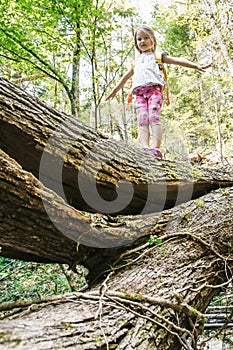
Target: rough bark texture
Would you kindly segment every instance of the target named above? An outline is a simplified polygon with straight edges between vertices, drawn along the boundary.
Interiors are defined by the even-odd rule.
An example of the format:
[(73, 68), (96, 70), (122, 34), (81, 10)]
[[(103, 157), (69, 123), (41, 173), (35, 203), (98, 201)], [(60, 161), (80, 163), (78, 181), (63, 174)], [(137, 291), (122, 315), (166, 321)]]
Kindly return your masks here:
[[(221, 186), (230, 185), (228, 181), (233, 181), (232, 175), (224, 171), (205, 170), (191, 167), (188, 162), (178, 163), (157, 160), (151, 155), (144, 151), (107, 139), (92, 129), (85, 126), (72, 117), (63, 114), (47, 106), (40, 101), (33, 98), (4, 79), (0, 79), (0, 147), (25, 169), (33, 174), (43, 182), (45, 186), (55, 191), (77, 209), (94, 212), (99, 211), (112, 214), (131, 214), (150, 213), (172, 207), (177, 204), (195, 198)], [(88, 198), (97, 203), (97, 209), (87, 201), (85, 201), (80, 193), (80, 166), (82, 177), (82, 189)], [(117, 198), (117, 191), (119, 198), (119, 206), (105, 204), (103, 211), (98, 202), (103, 198), (110, 202)], [(93, 197), (93, 192), (97, 184), (99, 196)], [(130, 194), (133, 189), (132, 201)]]
[(191, 344), (193, 349), (204, 348), (195, 346), (197, 336), (202, 330), (204, 320), (203, 313), (212, 298), (229, 283), (232, 277), (233, 259), (233, 227), (232, 223), (233, 211), (233, 187), (224, 192), (219, 191), (206, 195), (200, 200), (196, 200), (163, 213), (158, 217), (152, 233), (162, 238), (162, 243), (158, 245), (149, 245), (146, 239), (138, 246), (137, 250), (125, 252), (117, 262), (110, 269), (108, 277), (98, 288), (82, 293), (75, 293), (65, 296), (59, 300), (46, 303), (41, 307), (35, 305), (11, 319), (0, 322), (1, 332), (0, 349), (128, 349), (145, 349), (172, 350), (181, 349), (185, 333)]
[[(231, 169), (224, 169), (216, 171), (192, 167), (187, 163), (179, 164), (165, 160), (158, 160), (144, 152), (107, 139), (91, 129), (84, 126), (71, 117), (59, 113), (15, 87), (4, 79), (0, 79), (0, 145), (2, 149), (0, 153), (0, 237), (1, 255), (26, 260), (67, 263), (74, 269), (78, 262), (89, 268), (89, 289), (84, 293), (74, 293), (40, 306), (33, 305), (27, 310), (18, 309), (14, 317), (0, 322), (0, 349), (128, 349), (144, 349), (173, 350), (190, 349), (185, 342), (187, 337), (193, 349), (197, 348), (197, 335), (201, 333), (204, 320), (203, 313), (213, 296), (229, 284), (232, 278), (233, 258), (233, 227), (232, 223), (233, 205), (233, 181)], [(101, 197), (108, 201), (103, 203), (104, 212), (114, 214), (132, 214), (126, 217), (108, 217), (106, 222), (95, 223), (82, 210), (96, 212), (100, 210), (83, 199), (80, 190), (84, 190), (92, 197), (95, 182)], [(121, 209), (114, 210), (110, 202), (115, 199), (118, 184)], [(128, 182), (132, 183), (134, 191), (132, 198), (127, 205), (131, 188)], [(6, 309), (15, 308), (9, 304)], [(220, 187), (221, 189), (206, 193)]]
[[(4, 79), (0, 79), (0, 124), (1, 128), (0, 141), (1, 147), (8, 155), (1, 153), (0, 189), (1, 215), (0, 242), (4, 256), (38, 261), (67, 263), (74, 268), (77, 263), (83, 263), (90, 270), (89, 279), (107, 268), (127, 246), (148, 233), (153, 226), (154, 213), (152, 217), (144, 216), (149, 211), (154, 212), (190, 199), (219, 186), (228, 186), (233, 183), (232, 174), (228, 171), (209, 171), (189, 166), (187, 162), (183, 164), (157, 160), (148, 154), (133, 148), (126, 149), (124, 145), (108, 140), (93, 130), (86, 127), (73, 118), (62, 114), (30, 96)], [(109, 200), (103, 203), (107, 211), (116, 192), (114, 187), (120, 179), (124, 179), (122, 191), (119, 196), (123, 204), (123, 212), (139, 212), (145, 214), (138, 218), (120, 220), (114, 228), (109, 222), (105, 227), (95, 226), (75, 208), (93, 210), (86, 204), (79, 192), (78, 175), (82, 161), (85, 165), (83, 172), (85, 176), (82, 182), (85, 191), (93, 191), (92, 183), (96, 181), (101, 196)], [(126, 205), (126, 181), (130, 181), (134, 188), (133, 200)], [(97, 205), (101, 198), (96, 196)], [(44, 186), (38, 179), (44, 180)], [(89, 150), (92, 157), (87, 157)], [(100, 169), (97, 174), (94, 169)]]
[[(45, 187), (30, 173), (22, 169), (19, 164), (0, 150), (0, 203), (1, 207), (0, 218), (0, 236), (1, 256), (43, 262), (51, 262), (68, 263), (74, 270), (77, 263), (85, 265), (90, 271), (89, 276), (90, 284), (93, 278), (111, 265), (121, 252), (127, 249), (126, 243), (131, 244), (139, 237), (143, 236), (153, 225), (154, 217), (148, 217), (147, 223), (142, 222), (141, 217), (137, 220), (120, 221), (119, 226), (113, 227), (109, 224), (104, 227), (94, 226), (88, 218), (82, 215), (79, 211), (65, 203), (65, 201), (54, 192)], [(45, 209), (45, 205), (49, 206), (49, 217)]]

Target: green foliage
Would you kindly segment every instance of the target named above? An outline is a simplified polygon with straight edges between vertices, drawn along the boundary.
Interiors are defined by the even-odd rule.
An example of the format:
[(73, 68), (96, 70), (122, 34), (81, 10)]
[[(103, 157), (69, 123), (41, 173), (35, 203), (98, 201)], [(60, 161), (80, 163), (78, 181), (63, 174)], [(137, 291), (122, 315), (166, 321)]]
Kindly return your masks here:
[(233, 301), (233, 293), (232, 295), (233, 289), (231, 288), (227, 289), (225, 290), (227, 291), (222, 292), (212, 299), (210, 306), (226, 306), (232, 305)]
[[(62, 0), (58, 2), (43, 0), (41, 2), (25, 0), (2, 0), (0, 6), (1, 25), (0, 30), (0, 68), (2, 75), (63, 111), (79, 115), (80, 120), (102, 130), (107, 134), (114, 133), (115, 125), (119, 126), (120, 132), (126, 142), (130, 137), (133, 144), (137, 142), (137, 123), (133, 107), (125, 111), (127, 87), (120, 92), (115, 101), (107, 106), (102, 103), (106, 95), (134, 61), (133, 34), (136, 27), (145, 22), (145, 18), (141, 18), (137, 7), (127, 0), (101, 2), (78, 0)], [(213, 61), (213, 68), (204, 73), (172, 65), (168, 67), (169, 84), (172, 96), (172, 106), (163, 106), (162, 115), (169, 130), (164, 129), (164, 133), (168, 135), (172, 128), (182, 138), (190, 153), (199, 148), (219, 147), (222, 139), (225, 148), (232, 152), (233, 146), (232, 136), (233, 128), (232, 116), (233, 110), (233, 90), (230, 78), (233, 74), (230, 70), (233, 54), (233, 39), (227, 24), (232, 11), (227, 1), (215, 2), (215, 12), (213, 17), (211, 8), (203, 5), (202, 1), (175, 2), (171, 0), (169, 8), (156, 4), (151, 26), (155, 29), (159, 50), (165, 50), (174, 56), (182, 56), (201, 64)], [(169, 143), (173, 144), (175, 140), (171, 139)], [(163, 150), (168, 154), (170, 150)]]
[(187, 47), (189, 47), (191, 42), (188, 24), (180, 24), (179, 19), (177, 23), (177, 21), (171, 22), (166, 32), (164, 45), (169, 53), (176, 56), (183, 55), (186, 53)]
[[(58, 4), (53, 1), (43, 0), (39, 2), (35, 1), (21, 0), (22, 1), (10, 0), (10, 6), (3, 2), (0, 6), (1, 25), (0, 32), (0, 64), (4, 69), (4, 76), (15, 81), (32, 81), (34, 76), (39, 72), (43, 74), (45, 78), (50, 80), (50, 84), (55, 81), (62, 87), (63, 91), (60, 91), (60, 96), (65, 92), (69, 98), (72, 112), (74, 113), (78, 103), (79, 87), (79, 66), (81, 57), (88, 59), (90, 64), (91, 57), (89, 47), (93, 48), (93, 41), (96, 47), (103, 46), (102, 41), (103, 36), (109, 29), (111, 25), (106, 26), (106, 22), (111, 23), (107, 10), (103, 5), (97, 6), (98, 3), (91, 1), (70, 0), (68, 1), (60, 0)], [(54, 91), (58, 92), (56, 86)], [(53, 89), (52, 84), (50, 89)]]
[(219, 190), (222, 195), (225, 196), (229, 196), (230, 194), (230, 193), (227, 189), (221, 188)]
[[(69, 292), (72, 290), (69, 282), (60, 265), (56, 264), (42, 264), (9, 259), (0, 257), (0, 279), (1, 283), (0, 296), (0, 303), (14, 301), (19, 299), (23, 299), (21, 300), (36, 298), (43, 296), (47, 296)], [(84, 277), (77, 275), (75, 284), (77, 291), (85, 282)]]
[[(232, 53), (231, 44), (232, 40), (226, 32), (226, 21), (231, 11), (227, 2), (216, 3), (216, 18), (213, 24), (211, 8), (204, 6), (202, 1), (178, 3), (173, 1), (167, 10), (160, 7), (160, 11), (156, 11), (154, 26), (158, 33), (158, 43), (161, 50), (165, 50), (174, 56), (181, 56), (203, 65), (213, 61), (213, 68), (204, 73), (177, 66), (168, 66), (168, 73), (169, 82), (172, 98), (172, 104), (168, 107), (165, 103), (162, 111), (164, 130), (166, 137), (172, 127), (183, 139), (189, 152), (195, 152), (199, 147), (203, 150), (217, 148), (219, 151), (223, 138), (225, 151), (232, 150), (232, 139), (230, 135), (233, 131), (232, 122), (232, 85), (229, 78), (229, 74), (233, 75), (228, 68), (228, 61), (223, 62), (224, 55), (220, 53), (223, 45)], [(232, 61), (232, 54), (227, 58)], [(230, 38), (227, 44), (226, 37)], [(165, 143), (168, 144), (168, 136)], [(173, 144), (173, 139), (169, 142)], [(165, 147), (164, 152), (168, 151)], [(217, 37), (214, 36), (219, 33)]]
[(158, 245), (162, 244), (163, 240), (162, 242), (162, 238), (158, 237), (157, 235), (153, 235), (151, 234), (149, 238), (148, 243), (151, 245), (156, 244), (154, 245)]

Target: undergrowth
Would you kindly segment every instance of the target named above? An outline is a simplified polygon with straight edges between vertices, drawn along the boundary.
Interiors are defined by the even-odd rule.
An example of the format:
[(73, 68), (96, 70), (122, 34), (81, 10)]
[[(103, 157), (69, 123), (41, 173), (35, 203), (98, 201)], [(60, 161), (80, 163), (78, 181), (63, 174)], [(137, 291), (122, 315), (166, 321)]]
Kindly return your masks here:
[(85, 283), (85, 271), (81, 266), (80, 269), (79, 274), (74, 274), (66, 265), (54, 264), (47, 264), (31, 262), (28, 262), (0, 257), (0, 282), (1, 286), (0, 291), (0, 303), (36, 298), (43, 296), (48, 296), (60, 294), (80, 289)]

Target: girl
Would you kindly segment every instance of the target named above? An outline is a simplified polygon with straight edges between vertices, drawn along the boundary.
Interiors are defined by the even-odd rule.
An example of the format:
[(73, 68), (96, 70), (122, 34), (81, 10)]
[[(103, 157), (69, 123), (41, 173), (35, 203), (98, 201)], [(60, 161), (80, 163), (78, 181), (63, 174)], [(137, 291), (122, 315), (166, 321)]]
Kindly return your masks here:
[[(162, 129), (160, 117), (160, 112), (163, 100), (163, 86), (166, 84), (155, 58), (156, 42), (155, 34), (152, 29), (146, 26), (141, 26), (136, 30), (134, 38), (136, 48), (140, 54), (135, 63), (126, 73), (112, 91), (107, 97), (106, 100), (110, 100), (114, 98), (119, 90), (123, 87), (127, 80), (133, 77), (132, 82), (132, 92), (136, 97), (136, 110), (139, 126), (139, 133), (140, 147), (153, 154), (158, 158), (162, 158), (162, 154), (160, 150), (162, 135)], [(200, 66), (183, 58), (172, 57), (166, 52), (162, 52), (162, 61), (167, 64), (172, 64), (179, 65), (184, 67), (196, 69), (202, 72), (212, 64)], [(153, 148), (150, 148), (150, 128), (152, 133), (152, 138)]]

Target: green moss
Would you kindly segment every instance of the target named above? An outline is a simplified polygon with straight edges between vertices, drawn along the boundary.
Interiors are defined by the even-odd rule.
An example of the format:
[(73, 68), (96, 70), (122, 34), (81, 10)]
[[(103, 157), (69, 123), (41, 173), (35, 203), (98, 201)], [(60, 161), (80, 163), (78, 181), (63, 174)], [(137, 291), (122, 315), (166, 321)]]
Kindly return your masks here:
[(138, 293), (134, 294), (133, 295), (132, 300), (140, 302), (140, 301), (144, 301), (145, 300), (143, 296), (140, 294), (136, 294)]
[(183, 215), (183, 220), (188, 222), (190, 219), (191, 213), (189, 212), (185, 213)]
[(0, 339), (7, 335), (8, 334), (4, 332), (0, 332)]
[(203, 199), (202, 198), (198, 198), (200, 199), (195, 200), (195, 202), (197, 206), (197, 207), (201, 208), (205, 208), (204, 207), (205, 204)]
[(163, 254), (167, 255), (170, 254), (172, 247), (171, 245), (167, 244), (166, 244), (163, 249), (163, 251), (162, 249)]
[(229, 196), (230, 194), (230, 192), (226, 189), (220, 188), (219, 190), (222, 195), (225, 196)]
[(173, 179), (178, 180), (179, 180), (179, 175), (177, 173), (173, 172), (169, 174)]
[(199, 319), (197, 320), (203, 320), (201, 321), (205, 320), (205, 315), (196, 309), (190, 306), (189, 307), (190, 315), (192, 319), (195, 318)]
[(100, 337), (96, 336), (94, 337), (93, 338), (93, 339), (96, 343), (98, 346), (98, 347), (103, 345), (103, 341)]

